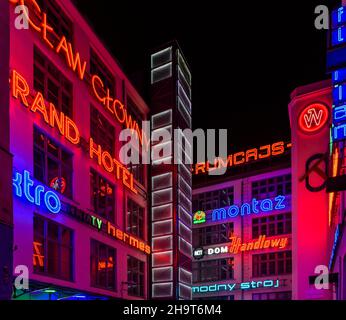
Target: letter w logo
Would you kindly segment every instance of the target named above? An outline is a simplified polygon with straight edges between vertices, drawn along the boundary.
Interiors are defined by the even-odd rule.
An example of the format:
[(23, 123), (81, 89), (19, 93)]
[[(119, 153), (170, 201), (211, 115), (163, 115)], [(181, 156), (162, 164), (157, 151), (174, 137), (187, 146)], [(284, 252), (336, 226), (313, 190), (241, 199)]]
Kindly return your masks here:
[(321, 110), (317, 113), (316, 109), (314, 108), (307, 110), (307, 114), (304, 115), (304, 118), (306, 126), (310, 129), (313, 125), (317, 127), (321, 124), (322, 117), (323, 115), (323, 111)]

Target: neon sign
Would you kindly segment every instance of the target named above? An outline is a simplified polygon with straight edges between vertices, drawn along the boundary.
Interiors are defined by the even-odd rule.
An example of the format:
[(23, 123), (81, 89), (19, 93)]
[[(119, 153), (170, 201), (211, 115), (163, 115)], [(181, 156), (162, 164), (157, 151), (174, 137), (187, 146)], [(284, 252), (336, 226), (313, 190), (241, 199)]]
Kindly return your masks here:
[(35, 186), (34, 181), (30, 177), (30, 173), (26, 170), (22, 173), (16, 172), (13, 179), (13, 185), (15, 192), (16, 196), (20, 198), (26, 198), (30, 203), (34, 204), (39, 207), (44, 205), (42, 203), (42, 198), (43, 198), (45, 206), (50, 213), (56, 214), (60, 212), (61, 208), (61, 203), (59, 198), (57, 194), (50, 190), (46, 190), (44, 186), (39, 184)]
[(274, 238), (267, 239), (266, 235), (262, 235), (257, 239), (242, 243), (241, 238), (235, 237), (230, 237), (231, 243), (228, 245), (221, 246), (208, 248), (206, 249), (202, 248), (198, 248), (193, 251), (193, 257), (198, 260), (203, 258), (205, 256), (209, 256), (223, 254), (237, 254), (243, 252), (256, 250), (271, 249), (283, 249), (287, 247), (288, 243), (288, 237)]
[(317, 132), (324, 127), (327, 123), (329, 119), (329, 111), (327, 107), (323, 104), (319, 103), (314, 103), (309, 105), (300, 113), (298, 121), (299, 127), (301, 131), (307, 134), (312, 134)]
[[(57, 111), (52, 103), (48, 103), (49, 107), (46, 106), (42, 93), (38, 92), (35, 95), (33, 99), (30, 93), (30, 89), (28, 84), (24, 77), (14, 70), (13, 69), (11, 79), (13, 97), (20, 100), (23, 105), (29, 110), (34, 113), (38, 112), (49, 126), (53, 128), (57, 128), (60, 134), (65, 137), (68, 141), (74, 145), (78, 145), (80, 142), (80, 134), (77, 125), (68, 117), (63, 113)], [(121, 180), (125, 187), (126, 187), (137, 195), (137, 191), (134, 186), (134, 178), (127, 168), (121, 164), (109, 154), (109, 152), (102, 150), (101, 146), (96, 146), (92, 138), (89, 139), (89, 155), (92, 160), (96, 154), (98, 165), (101, 166), (107, 173), (113, 173), (117, 180)], [(66, 181), (61, 180), (61, 193), (63, 193), (64, 185), (66, 188)], [(54, 187), (56, 181), (51, 181), (51, 186)]]
[(193, 224), (201, 224), (206, 222), (206, 213), (202, 211), (197, 211), (193, 216)]
[[(346, 104), (345, 106), (346, 98), (346, 68), (339, 68), (345, 62), (342, 54), (342, 61), (338, 61), (336, 70), (333, 70), (332, 74), (333, 88), (333, 110), (332, 114), (333, 120), (333, 124), (331, 138), (333, 142), (341, 141), (346, 139)], [(346, 14), (345, 7), (341, 7), (332, 12), (332, 46), (336, 46), (341, 44), (345, 44), (346, 40), (346, 28), (345, 24)]]
[(207, 285), (199, 286), (193, 286), (192, 288), (192, 292), (196, 294), (204, 293), (221, 292), (231, 292), (237, 290), (253, 290), (261, 288), (276, 288), (280, 287), (280, 280), (276, 279), (278, 280), (269, 280), (257, 281), (245, 282), (237, 284), (238, 283), (220, 284)]
[(49, 106), (47, 107), (44, 100), (42, 92), (36, 92), (33, 98), (30, 94), (30, 89), (28, 84), (24, 77), (14, 70), (13, 69), (11, 78), (12, 92), (13, 97), (20, 100), (25, 107), (29, 110), (34, 113), (40, 113), (46, 123), (53, 128), (58, 127), (60, 134), (73, 144), (78, 144), (80, 141), (80, 136), (79, 131), (75, 123), (67, 116), (62, 112), (58, 112), (53, 104), (49, 102)]
[(228, 168), (235, 167), (258, 161), (275, 157), (282, 155), (293, 146), (290, 142), (285, 144), (283, 141), (271, 144), (262, 146), (261, 147), (235, 153), (228, 156), (227, 159), (217, 158), (215, 159), (214, 163), (210, 163), (209, 161), (205, 163), (199, 163), (193, 166), (192, 167), (192, 172), (194, 175), (205, 174), (209, 172), (214, 171), (221, 168)]
[[(24, 13), (30, 25), (35, 31), (39, 33), (44, 43), (53, 51), (64, 58), (68, 68), (76, 74), (82, 82), (86, 79), (86, 68), (87, 64), (86, 60), (81, 60), (79, 52), (74, 52), (72, 44), (68, 41), (64, 35), (60, 36), (55, 32), (54, 28), (47, 23), (47, 13), (42, 11), (36, 0), (24, 1), (26, 0), (9, 0), (9, 2), (15, 5), (25, 5), (27, 1), (32, 4), (27, 7), (36, 12), (28, 13), (24, 9)], [(122, 103), (118, 100), (110, 97), (109, 88), (105, 88), (100, 78), (96, 75), (90, 75), (92, 91), (95, 97), (103, 106), (120, 124), (124, 124), (132, 133), (136, 133), (136, 136), (140, 141), (143, 146), (148, 147), (148, 142), (146, 136), (139, 127), (137, 121), (133, 120)], [(38, 17), (39, 23), (35, 23), (29, 16)], [(99, 92), (101, 89), (107, 93), (105, 97), (101, 97)], [(87, 86), (90, 85), (90, 81), (86, 80)], [(121, 113), (121, 118), (117, 115)]]
[(245, 203), (240, 206), (234, 205), (227, 208), (222, 208), (213, 210), (212, 215), (212, 221), (220, 221), (228, 219), (236, 218), (239, 214), (242, 216), (253, 214), (267, 213), (286, 209), (285, 198), (287, 197), (280, 195), (273, 200), (271, 199), (266, 199), (259, 201), (255, 198), (249, 203)]
[(114, 158), (107, 151), (103, 151), (101, 146), (95, 144), (91, 137), (89, 145), (90, 146), (89, 153), (90, 158), (93, 159), (96, 154), (98, 165), (100, 166), (107, 172), (113, 174), (116, 179), (122, 181), (123, 185), (133, 192), (133, 193), (137, 194), (137, 191), (134, 186), (134, 179), (133, 174), (130, 173), (129, 170)]
[(254, 240), (242, 243), (240, 238), (236, 237), (230, 237), (231, 243), (229, 247), (229, 253), (232, 254), (236, 254), (241, 252), (257, 250), (268, 249), (282, 249), (286, 248), (288, 243), (288, 237), (267, 239), (265, 235), (261, 235), (257, 240)]
[(69, 204), (64, 203), (61, 212), (66, 215), (80, 222), (90, 226), (98, 231), (103, 233), (136, 249), (149, 255), (151, 252), (151, 247), (143, 241), (132, 236), (111, 224), (110, 222), (90, 214), (73, 206)]

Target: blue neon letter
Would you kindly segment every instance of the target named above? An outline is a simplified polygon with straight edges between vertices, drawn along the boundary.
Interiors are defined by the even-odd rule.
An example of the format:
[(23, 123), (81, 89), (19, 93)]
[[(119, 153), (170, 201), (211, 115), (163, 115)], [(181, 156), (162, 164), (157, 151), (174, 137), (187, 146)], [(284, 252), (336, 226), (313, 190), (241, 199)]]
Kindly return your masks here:
[[(61, 209), (61, 204), (60, 200), (57, 195), (53, 192), (51, 191), (47, 191), (45, 194), (44, 198), (45, 204), (48, 210), (53, 213), (59, 213)], [(55, 203), (52, 205), (50, 200), (51, 200), (52, 198)]]
[(22, 197), (22, 185), (21, 187), (22, 181), (22, 174), (21, 174), (17, 172), (16, 171), (15, 178), (13, 180), (13, 186), (15, 189), (16, 196), (21, 197)]
[(25, 170), (24, 173), (24, 193), (28, 201), (31, 201), (29, 202), (34, 203), (35, 201), (34, 197), (30, 194), (30, 189), (34, 184), (34, 183), (30, 178), (30, 174), (29, 172)]

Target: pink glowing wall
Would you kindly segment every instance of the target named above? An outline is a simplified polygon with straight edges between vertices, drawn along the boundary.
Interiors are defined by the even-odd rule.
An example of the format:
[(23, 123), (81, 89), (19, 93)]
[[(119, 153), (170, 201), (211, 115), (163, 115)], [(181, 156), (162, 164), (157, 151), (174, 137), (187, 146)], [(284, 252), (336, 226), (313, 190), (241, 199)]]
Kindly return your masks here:
[[(298, 120), (299, 116), (304, 109), (312, 103), (320, 102), (325, 105), (331, 110), (332, 101), (331, 92), (331, 83), (326, 81), (298, 88), (291, 95), (291, 102), (289, 106), (292, 140), (292, 184), (293, 252), (293, 299), (330, 299), (330, 292), (326, 290), (316, 290), (314, 285), (309, 285), (309, 276), (314, 275), (315, 268), (319, 265), (323, 265), (328, 266), (330, 255), (330, 247), (328, 243), (329, 238), (328, 203), (328, 195), (325, 189), (319, 192), (312, 192), (307, 189), (305, 181), (300, 179), (306, 174), (306, 163), (309, 158), (316, 154), (329, 154), (329, 138), (330, 120), (318, 131), (308, 134), (301, 131), (298, 127)], [(311, 183), (314, 187), (320, 185), (324, 181), (316, 174), (312, 172), (311, 179)], [(323, 163), (319, 166), (323, 169)]]

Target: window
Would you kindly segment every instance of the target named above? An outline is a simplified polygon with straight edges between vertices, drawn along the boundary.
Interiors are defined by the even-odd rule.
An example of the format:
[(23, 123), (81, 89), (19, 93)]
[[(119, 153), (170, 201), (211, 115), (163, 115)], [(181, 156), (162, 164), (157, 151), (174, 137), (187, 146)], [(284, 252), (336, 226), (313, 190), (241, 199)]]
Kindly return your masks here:
[(126, 228), (127, 232), (142, 239), (144, 239), (144, 208), (141, 207), (131, 199), (128, 199), (127, 206), (126, 222), (127, 222)]
[(211, 260), (207, 261), (195, 262), (193, 264), (193, 282), (197, 283), (202, 282), (224, 281), (225, 280), (233, 280), (234, 276), (234, 258), (229, 259)]
[(289, 175), (280, 176), (253, 182), (252, 185), (252, 196), (257, 199), (273, 198), (279, 195), (291, 195), (291, 174), (287, 174)]
[(128, 295), (138, 297), (144, 297), (144, 280), (145, 282), (144, 273), (144, 262), (141, 261), (133, 257), (129, 256), (127, 258), (127, 272), (128, 276), (127, 279)]
[(91, 169), (90, 174), (90, 184), (91, 196), (91, 205), (94, 211), (99, 215), (113, 222), (114, 222), (115, 210), (115, 189), (113, 185), (112, 185), (95, 171)]
[(194, 298), (194, 300), (205, 301), (211, 300), (209, 301), (216, 300), (234, 300), (234, 295), (230, 295), (232, 296), (224, 296), (210, 297)]
[(291, 251), (286, 251), (284, 252), (280, 252), (255, 255), (252, 256), (253, 262), (253, 277), (261, 277), (275, 275), (281, 275), (290, 274), (292, 271), (292, 255)]
[[(134, 158), (138, 157), (139, 161), (139, 163), (130, 163), (127, 165), (127, 169), (133, 174), (134, 179), (138, 182), (143, 185), (144, 183), (144, 166), (142, 163), (142, 151), (141, 153), (142, 147), (140, 143), (139, 144), (139, 150), (137, 151), (133, 150), (132, 152), (137, 152), (135, 153)], [(137, 122), (139, 128), (142, 128), (142, 124), (143, 116), (140, 112), (135, 104), (132, 99), (128, 96), (127, 97), (127, 108), (128, 112), (133, 120)]]
[(269, 216), (260, 218), (254, 218), (252, 221), (252, 235), (253, 239), (257, 238), (262, 235), (271, 236), (281, 235), (286, 234), (291, 234), (291, 213), (287, 213), (283, 214), (273, 215)]
[(54, 65), (36, 48), (34, 48), (34, 89), (41, 92), (46, 100), (53, 104), (55, 108), (69, 117), (72, 118), (73, 114), (73, 94), (72, 85)]
[(234, 201), (234, 191), (233, 187), (215, 191), (198, 194), (193, 197), (193, 212), (200, 211), (198, 210), (206, 211), (214, 209), (221, 208), (233, 205)]
[[(114, 97), (116, 96), (115, 79), (114, 77), (108, 69), (95, 52), (95, 51), (91, 49), (90, 52), (90, 72), (91, 74), (99, 76), (102, 81), (104, 85), (104, 92), (105, 94), (108, 88), (110, 92), (110, 96)], [(103, 88), (99, 88), (100, 91)]]
[(91, 286), (113, 291), (116, 290), (116, 251), (115, 249), (97, 241), (91, 239)]
[[(53, 28), (56, 34), (60, 37), (64, 35), (69, 42), (73, 43), (73, 27), (72, 23), (69, 19), (63, 12), (61, 8), (57, 5), (55, 0), (36, 0), (40, 7), (42, 12), (45, 12), (47, 15), (47, 24)], [(48, 37), (50, 41), (53, 41), (49, 37), (50, 36), (53, 38), (49, 32), (47, 32)], [(32, 10), (29, 12), (33, 12)]]
[(69, 229), (61, 225), (42, 218), (36, 215), (34, 217), (34, 231), (33, 254), (33, 262), (34, 272), (48, 276), (54, 277), (69, 281), (72, 281), (73, 273), (72, 268), (73, 246), (73, 232)]
[(225, 243), (229, 243), (229, 237), (234, 233), (234, 227), (233, 223), (226, 223), (195, 229), (194, 228), (193, 237), (193, 242), (194, 246), (201, 246), (218, 244)]
[(252, 295), (252, 300), (292, 300), (292, 293), (290, 292), (273, 292), (271, 293), (257, 293)]
[(103, 150), (109, 151), (112, 156), (114, 154), (115, 142), (115, 129), (97, 109), (92, 106), (90, 108), (90, 134), (96, 144), (101, 145)]
[(128, 163), (127, 168), (132, 175), (133, 175), (134, 179), (141, 184), (144, 185), (144, 166), (142, 163), (141, 156), (139, 156), (139, 164)]
[(52, 140), (44, 135), (44, 134), (35, 127), (34, 130), (34, 177), (38, 180), (50, 187), (63, 194), (67, 197), (72, 198), (72, 187), (73, 183), (72, 179), (73, 173), (73, 155), (66, 151)]

